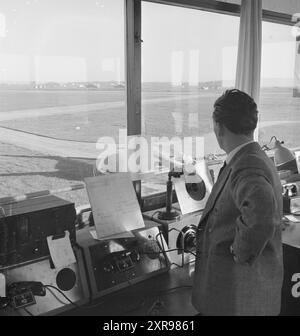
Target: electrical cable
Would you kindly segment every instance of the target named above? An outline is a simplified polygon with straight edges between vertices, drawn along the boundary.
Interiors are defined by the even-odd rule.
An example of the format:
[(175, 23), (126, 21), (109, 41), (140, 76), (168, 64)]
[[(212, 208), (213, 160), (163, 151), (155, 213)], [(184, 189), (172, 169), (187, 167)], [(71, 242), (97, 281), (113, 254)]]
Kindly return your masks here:
[(160, 211), (156, 211), (152, 214), (151, 219), (152, 220), (153, 220), (156, 214), (160, 213)]
[[(52, 288), (59, 292), (68, 302), (74, 306), (79, 309), (88, 309), (96, 307), (100, 305), (105, 302), (100, 302), (94, 305), (87, 305), (81, 306), (77, 304), (71, 300), (58, 288), (54, 286), (50, 285), (44, 285), (45, 288), (53, 294), (52, 291), (49, 290), (49, 288)], [(61, 303), (63, 303), (62, 301), (58, 299)], [(65, 305), (67, 304), (65, 303), (64, 303)]]
[[(163, 251), (166, 252), (171, 252), (176, 250), (181, 252), (182, 251), (186, 252), (187, 253), (193, 254), (196, 258), (196, 253), (192, 252), (191, 250), (179, 249), (180, 248), (169, 250), (165, 250), (163, 245)], [(183, 232), (175, 228), (172, 228), (172, 229), (167, 232), (175, 231), (179, 233)], [(160, 236), (164, 233), (160, 232), (156, 235), (156, 237), (155, 238), (158, 244), (159, 244), (158, 240), (158, 236)]]
[(44, 287), (48, 289), (52, 294), (53, 295), (58, 299), (58, 301), (64, 304), (67, 304), (65, 303), (64, 303), (55, 296), (50, 289), (51, 288), (55, 289), (57, 291), (70, 303), (74, 306), (79, 309), (89, 309), (97, 307), (105, 302), (103, 301), (93, 305), (85, 305), (81, 306), (75, 303), (71, 300), (60, 290), (56, 287), (51, 285), (45, 285)]
[(75, 303), (71, 300), (58, 288), (54, 286), (50, 285), (45, 285), (43, 286), (47, 289), (51, 288), (54, 289), (60, 293), (69, 303), (73, 305), (77, 308), (80, 308), (80, 306)]
[(155, 315), (159, 315), (159, 312), (160, 308), (164, 306), (164, 304), (160, 297), (166, 294), (169, 294), (170, 291), (186, 288), (184, 289), (190, 289), (193, 287), (190, 285), (185, 285), (183, 286), (179, 286), (167, 289), (167, 290), (160, 291), (157, 293), (157, 297), (156, 299), (150, 308), (147, 313), (147, 316)]
[(66, 305), (67, 303), (60, 298), (58, 296), (56, 293), (54, 293), (53, 289), (49, 288), (46, 289), (55, 297), (55, 299), (61, 304)]
[[(162, 251), (164, 255), (165, 261), (166, 262), (168, 263), (168, 258), (166, 257), (166, 253), (165, 244), (164, 246), (165, 242), (164, 240), (161, 236), (162, 236), (162, 232), (160, 230), (159, 233), (155, 236), (155, 240)], [(160, 242), (158, 240), (158, 236), (160, 236)], [(161, 260), (160, 263), (161, 265)]]
[(166, 252), (170, 252), (177, 251), (181, 252), (183, 251), (187, 253), (192, 254), (195, 258), (196, 256), (197, 255), (193, 252), (192, 251), (183, 249), (175, 248), (176, 249), (171, 249), (164, 251)]
[(154, 254), (158, 254), (156, 253), (162, 254), (167, 252), (180, 251), (180, 252), (185, 251), (187, 253), (189, 253), (196, 257), (196, 254), (193, 252), (189, 250), (180, 249), (178, 248), (174, 248), (176, 249), (171, 249), (163, 251), (155, 252), (140, 253), (140, 254), (145, 255)]
[(24, 306), (23, 309), (29, 316), (35, 316), (30, 312), (29, 312)]
[[(101, 301), (95, 304), (87, 304), (80, 306), (82, 305), (78, 305), (72, 301), (63, 293), (57, 288), (54, 286), (47, 285), (47, 287), (50, 287), (56, 290), (62, 294), (66, 299), (69, 302), (77, 308), (80, 309), (90, 309), (95, 308), (104, 303), (105, 303), (105, 301)], [(63, 301), (58, 300), (61, 302)], [(48, 289), (50, 292), (49, 288)], [(52, 291), (51, 293), (53, 294)]]
[(181, 285), (183, 286), (179, 286), (167, 289), (168, 290), (163, 290), (159, 292), (157, 292), (161, 295), (163, 295), (171, 291), (181, 289), (190, 289), (194, 286), (190, 285)]
[(177, 267), (182, 268), (185, 266), (183, 265), (179, 265), (176, 263), (172, 262), (170, 265), (170, 266), (175, 265)]

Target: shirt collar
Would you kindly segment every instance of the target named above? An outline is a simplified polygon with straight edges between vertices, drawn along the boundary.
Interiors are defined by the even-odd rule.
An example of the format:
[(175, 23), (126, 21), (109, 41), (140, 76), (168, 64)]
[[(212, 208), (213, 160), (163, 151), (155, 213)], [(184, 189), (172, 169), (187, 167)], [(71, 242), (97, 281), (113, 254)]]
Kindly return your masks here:
[(240, 145), (235, 148), (227, 155), (226, 160), (226, 164), (229, 164), (230, 162), (233, 158), (242, 148), (251, 143), (253, 143), (256, 141), (252, 140), (250, 141), (249, 141)]

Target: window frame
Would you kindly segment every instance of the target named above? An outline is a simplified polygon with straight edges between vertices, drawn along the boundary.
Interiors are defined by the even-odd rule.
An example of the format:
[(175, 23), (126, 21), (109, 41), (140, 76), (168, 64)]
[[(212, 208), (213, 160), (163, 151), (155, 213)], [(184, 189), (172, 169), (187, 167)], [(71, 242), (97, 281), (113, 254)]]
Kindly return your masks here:
[(128, 136), (141, 134), (141, 62), (141, 42), (142, 44), (141, 35), (141, 0), (125, 0), (125, 54), (125, 66), (126, 98), (127, 124), (127, 134)]
[[(210, 0), (143, 0), (141, 1), (150, 2), (163, 4), (170, 5), (179, 6), (187, 8), (202, 10), (212, 12), (231, 15), (240, 16), (241, 6), (237, 4), (229, 3), (220, 1)], [(263, 20), (276, 23), (280, 23), (289, 25), (293, 25), (292, 19), (292, 15), (273, 11), (263, 9), (263, 15), (262, 13)]]

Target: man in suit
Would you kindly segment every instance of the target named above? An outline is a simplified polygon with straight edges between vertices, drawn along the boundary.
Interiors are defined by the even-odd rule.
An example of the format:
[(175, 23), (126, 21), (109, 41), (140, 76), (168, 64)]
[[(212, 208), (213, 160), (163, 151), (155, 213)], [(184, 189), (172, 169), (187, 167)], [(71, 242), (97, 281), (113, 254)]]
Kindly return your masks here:
[(200, 221), (197, 232), (197, 253), (195, 267), (192, 301), (195, 308), (203, 315), (278, 315), (280, 311), (283, 274), (282, 247), (281, 238), (282, 200), (281, 184), (274, 165), (254, 139), (254, 131), (257, 125), (258, 115), (257, 106), (253, 99), (244, 92), (235, 89), (226, 91), (215, 103), (213, 115), (214, 131), (220, 147), (226, 152), (227, 156), (226, 160), (213, 187)]

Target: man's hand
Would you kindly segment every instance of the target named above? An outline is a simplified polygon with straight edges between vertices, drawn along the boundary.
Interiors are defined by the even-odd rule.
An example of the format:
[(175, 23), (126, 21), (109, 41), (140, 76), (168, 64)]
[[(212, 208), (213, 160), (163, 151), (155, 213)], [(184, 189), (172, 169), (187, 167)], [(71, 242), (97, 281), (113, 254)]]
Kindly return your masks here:
[(273, 236), (276, 228), (281, 222), (280, 212), (274, 195), (274, 191), (270, 182), (262, 175), (260, 171), (253, 173), (249, 173), (246, 169), (231, 177), (233, 199), (241, 214), (236, 219), (236, 230), (234, 240), (232, 245), (234, 253), (237, 257), (239, 264), (247, 265), (251, 266), (260, 255), (268, 242)]

